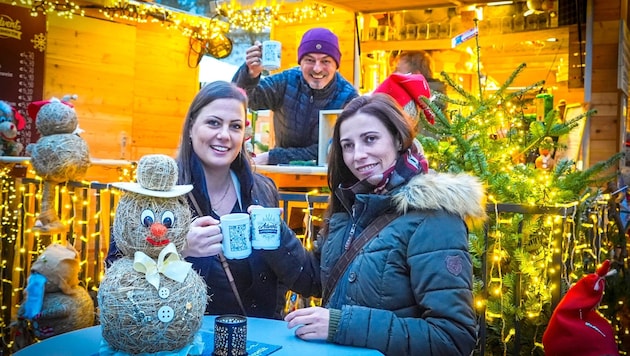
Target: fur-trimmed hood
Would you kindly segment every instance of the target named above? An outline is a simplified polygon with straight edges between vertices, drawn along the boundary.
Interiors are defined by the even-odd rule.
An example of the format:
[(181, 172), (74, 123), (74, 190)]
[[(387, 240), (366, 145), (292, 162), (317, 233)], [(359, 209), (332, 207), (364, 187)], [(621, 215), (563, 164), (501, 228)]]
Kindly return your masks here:
[(486, 219), (485, 202), (485, 190), (478, 178), (465, 174), (428, 173), (416, 176), (392, 195), (392, 201), (398, 212), (403, 214), (410, 210), (437, 210), (442, 209), (459, 216), (463, 219), (476, 225)]

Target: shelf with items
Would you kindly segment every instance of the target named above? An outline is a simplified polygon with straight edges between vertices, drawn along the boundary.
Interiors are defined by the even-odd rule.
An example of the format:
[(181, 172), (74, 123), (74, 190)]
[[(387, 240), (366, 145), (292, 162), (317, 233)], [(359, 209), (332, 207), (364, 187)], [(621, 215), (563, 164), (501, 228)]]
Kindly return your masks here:
[(523, 1), (518, 1), (498, 6), (485, 5), (452, 7), (441, 7), (418, 10), (409, 10), (374, 13), (365, 13), (358, 16), (361, 41), (392, 41), (449, 39), (475, 26), (479, 26), (479, 31), (493, 35), (514, 33), (528, 31), (542, 30), (559, 27), (558, 8), (558, 3), (554, 1), (547, 2), (542, 6), (535, 7)]
[[(488, 34), (480, 30), (479, 35), (479, 43), (481, 48), (497, 48), (516, 47), (521, 46), (522, 50), (530, 43), (539, 43), (539, 49), (543, 49), (546, 51), (557, 51), (562, 44), (562, 41), (568, 42), (569, 34), (569, 30), (566, 26), (532, 31), (510, 33), (506, 34)], [(375, 40), (361, 41), (361, 52), (404, 50), (416, 50), (420, 49), (429, 50), (448, 50), (452, 49), (451, 38), (446, 39), (394, 40), (383, 41)]]

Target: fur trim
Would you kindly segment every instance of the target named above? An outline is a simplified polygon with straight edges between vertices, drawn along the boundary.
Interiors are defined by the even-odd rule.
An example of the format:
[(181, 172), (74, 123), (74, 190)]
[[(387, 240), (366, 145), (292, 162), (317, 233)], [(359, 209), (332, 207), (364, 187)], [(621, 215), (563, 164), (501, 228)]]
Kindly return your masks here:
[(408, 184), (393, 195), (393, 201), (398, 211), (403, 214), (410, 210), (445, 210), (456, 215), (476, 225), (486, 219), (485, 202), (485, 190), (481, 182), (476, 177), (465, 174), (453, 174), (429, 173), (418, 175), (410, 180)]

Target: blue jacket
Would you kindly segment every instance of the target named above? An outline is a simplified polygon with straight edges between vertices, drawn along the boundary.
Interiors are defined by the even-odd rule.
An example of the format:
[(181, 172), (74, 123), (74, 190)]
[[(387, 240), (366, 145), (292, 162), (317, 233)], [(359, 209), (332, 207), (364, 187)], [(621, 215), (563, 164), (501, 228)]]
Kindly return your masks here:
[(250, 78), (247, 66), (243, 65), (239, 69), (232, 80), (239, 86), (247, 91), (250, 110), (273, 110), (275, 147), (269, 151), (269, 164), (287, 163), (298, 160), (308, 161), (317, 160), (318, 146), (319, 110), (342, 109), (349, 101), (358, 96), (358, 91), (336, 71), (332, 81), (323, 89), (312, 89), (303, 77), (300, 67), (295, 67), (267, 77), (261, 80), (260, 76), (256, 78)]
[(351, 229), (355, 227), (355, 238), (372, 221), (384, 212), (396, 212), (401, 215), (385, 227), (368, 243), (351, 263), (333, 291), (326, 307), (330, 310), (329, 342), (376, 349), (387, 355), (469, 355), (476, 344), (476, 317), (473, 307), (472, 285), (473, 281), (472, 262), (468, 250), (468, 231), (464, 218), (482, 218), (486, 215), (483, 206), (483, 188), (477, 179), (467, 175), (426, 174), (416, 176), (405, 185), (386, 195), (359, 194), (344, 202), (349, 211), (336, 213), (330, 218), (328, 235), (322, 246), (321, 274), (323, 286), (330, 276), (331, 270), (342, 254)]

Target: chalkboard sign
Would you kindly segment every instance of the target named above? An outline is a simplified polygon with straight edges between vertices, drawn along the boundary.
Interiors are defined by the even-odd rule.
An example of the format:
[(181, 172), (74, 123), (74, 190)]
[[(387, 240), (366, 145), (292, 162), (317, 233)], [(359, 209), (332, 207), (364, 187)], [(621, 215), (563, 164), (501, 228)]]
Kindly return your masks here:
[(18, 110), (26, 120), (26, 127), (19, 133), (18, 140), (25, 146), (30, 143), (36, 142), (39, 137), (35, 126), (34, 119), (28, 117), (26, 108), (30, 102), (41, 100), (43, 95), (44, 71), (44, 64), (46, 45), (46, 16), (40, 13), (34, 18), (29, 8), (0, 3), (0, 61), (0, 100), (7, 102)]

